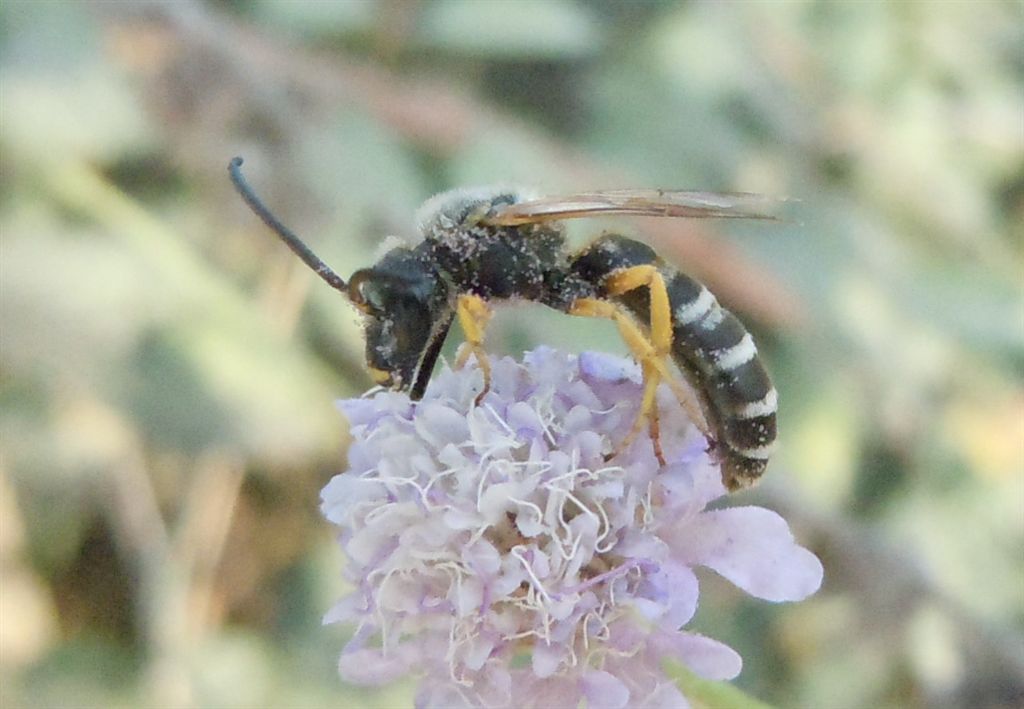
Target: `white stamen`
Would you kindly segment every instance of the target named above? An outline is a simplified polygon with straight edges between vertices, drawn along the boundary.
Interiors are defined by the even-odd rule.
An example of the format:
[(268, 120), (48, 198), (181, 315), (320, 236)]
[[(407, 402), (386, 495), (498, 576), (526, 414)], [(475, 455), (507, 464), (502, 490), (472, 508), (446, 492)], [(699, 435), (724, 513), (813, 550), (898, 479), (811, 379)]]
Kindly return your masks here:
[(544, 515), (539, 506), (531, 502), (512, 497), (507, 498), (512, 502), (532, 510), (536, 515), (537, 519), (536, 524), (543, 524)]
[(532, 588), (547, 601), (551, 602), (551, 597), (535, 573), (532, 567), (523, 554), (522, 549), (528, 549), (522, 545), (518, 545), (510, 549), (510, 554), (520, 561), (531, 581)]

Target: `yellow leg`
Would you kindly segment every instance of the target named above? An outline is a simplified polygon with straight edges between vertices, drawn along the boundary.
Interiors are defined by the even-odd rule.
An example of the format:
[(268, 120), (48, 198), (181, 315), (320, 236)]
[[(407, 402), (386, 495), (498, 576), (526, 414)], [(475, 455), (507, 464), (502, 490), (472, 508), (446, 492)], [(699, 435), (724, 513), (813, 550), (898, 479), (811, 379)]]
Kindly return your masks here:
[(660, 440), (660, 428), (658, 407), (655, 404), (651, 409), (649, 419), (649, 434), (654, 450), (655, 456), (662, 466), (667, 465), (662, 448)]
[(667, 364), (673, 341), (671, 308), (666, 285), (664, 278), (656, 266), (648, 264), (623, 269), (610, 275), (604, 282), (605, 288), (610, 295), (619, 295), (640, 287), (647, 287), (650, 295), (650, 341), (655, 353), (658, 375), (667, 382), (680, 403), (701, 432), (710, 439), (710, 430), (698, 403), (690, 390), (683, 386), (678, 377), (672, 374)]
[(458, 318), (466, 339), (466, 344), (459, 352), (456, 362), (456, 369), (464, 366), (470, 354), (475, 354), (477, 364), (483, 375), (483, 388), (476, 400), (478, 404), (489, 390), (491, 379), (490, 364), (483, 346), (486, 327), (492, 316), (492, 311), (485, 301), (478, 296), (470, 294), (459, 295), (456, 310)]
[(619, 295), (640, 287), (647, 287), (650, 294), (650, 337), (644, 333), (629, 314), (620, 307), (610, 302), (588, 298), (576, 300), (569, 312), (573, 315), (608, 318), (615, 322), (623, 339), (642, 367), (644, 387), (639, 415), (630, 431), (617, 447), (616, 454), (629, 446), (642, 429), (645, 422), (649, 423), (652, 442), (659, 462), (665, 464), (660, 444), (656, 393), (658, 384), (663, 380), (667, 383), (690, 417), (704, 435), (710, 437), (709, 428), (701, 410), (693, 395), (670, 369), (668, 362), (673, 340), (671, 310), (665, 280), (652, 264), (623, 269), (605, 280), (605, 288), (610, 295)]
[[(650, 421), (652, 425), (652, 433), (656, 433), (656, 391), (661, 378), (669, 372), (658, 359), (654, 345), (628, 314), (619, 307), (609, 302), (590, 298), (583, 298), (576, 301), (570, 309), (570, 314), (581, 316), (608, 318), (615, 322), (624, 341), (636, 359), (640, 362), (643, 374), (644, 386), (640, 410), (632, 428), (617, 446), (612, 457), (624, 450), (631, 444), (642, 429), (644, 422)], [(655, 450), (663, 466), (665, 462), (660, 453), (660, 444), (655, 443)]]
[(623, 269), (609, 276), (603, 284), (609, 295), (620, 295), (640, 287), (647, 287), (650, 295), (651, 341), (658, 356), (666, 357), (670, 354), (673, 338), (670, 303), (664, 278), (654, 265), (643, 265)]

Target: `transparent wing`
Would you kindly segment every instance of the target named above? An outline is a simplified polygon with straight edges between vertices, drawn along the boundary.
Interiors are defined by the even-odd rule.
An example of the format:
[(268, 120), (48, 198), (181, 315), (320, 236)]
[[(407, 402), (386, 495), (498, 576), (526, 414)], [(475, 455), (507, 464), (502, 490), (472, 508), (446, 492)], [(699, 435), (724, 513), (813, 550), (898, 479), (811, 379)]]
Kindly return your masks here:
[(501, 227), (558, 220), (613, 215), (702, 218), (730, 218), (776, 220), (779, 208), (788, 201), (750, 193), (726, 193), (645, 189), (618, 189), (581, 193), (569, 196), (545, 198), (518, 203), (500, 208), (486, 218), (487, 222)]

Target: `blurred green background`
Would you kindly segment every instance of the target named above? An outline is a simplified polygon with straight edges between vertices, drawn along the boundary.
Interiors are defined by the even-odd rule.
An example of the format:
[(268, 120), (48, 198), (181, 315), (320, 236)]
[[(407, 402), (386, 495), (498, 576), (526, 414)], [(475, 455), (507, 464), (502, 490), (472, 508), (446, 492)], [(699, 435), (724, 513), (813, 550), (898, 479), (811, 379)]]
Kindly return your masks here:
[[(548, 192), (626, 186), (743, 190), (796, 198), (788, 221), (768, 225), (642, 220), (572, 224), (577, 243), (607, 227), (640, 235), (718, 294), (753, 329), (780, 389), (782, 448), (763, 485), (730, 501), (777, 508), (826, 565), (825, 588), (808, 602), (785, 607), (752, 600), (708, 573), (695, 628), (732, 644), (746, 659), (738, 687), (784, 707), (1007, 707), (1024, 705), (1024, 15), (1019, 2), (617, 2), (602, 0), (86, 3), (6, 1), (0, 10), (2, 301), (0, 514), (0, 703), (5, 707), (389, 707), (410, 705), (409, 684), (377, 692), (343, 686), (334, 667), (348, 630), (320, 625), (320, 617), (343, 590), (332, 529), (318, 517), (318, 491), (343, 465), (345, 427), (331, 402), (368, 388), (356, 313), (285, 250), (233, 194), (224, 169), (231, 155), (245, 155), (247, 176), (269, 205), (343, 276), (372, 262), (385, 234), (411, 235), (413, 211), (423, 199), (451, 186), (518, 181)], [(488, 342), (492, 352), (516, 353), (539, 343), (624, 352), (612, 327), (517, 305), (500, 310)]]

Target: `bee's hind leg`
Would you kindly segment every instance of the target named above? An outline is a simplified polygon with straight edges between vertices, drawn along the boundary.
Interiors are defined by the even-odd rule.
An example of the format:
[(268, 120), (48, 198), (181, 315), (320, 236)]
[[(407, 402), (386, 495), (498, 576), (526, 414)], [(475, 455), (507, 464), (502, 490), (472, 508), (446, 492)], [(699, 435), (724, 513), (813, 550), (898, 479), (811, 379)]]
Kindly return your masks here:
[(458, 319), (466, 340), (465, 344), (459, 351), (456, 361), (456, 368), (464, 367), (471, 353), (475, 356), (476, 362), (483, 376), (483, 388), (476, 398), (476, 403), (479, 404), (490, 389), (491, 379), (491, 372), (489, 360), (483, 346), (486, 327), (493, 314), (491, 309), (483, 298), (472, 294), (463, 294), (458, 297), (456, 309)]
[(710, 439), (710, 431), (703, 414), (693, 395), (670, 369), (668, 363), (673, 342), (672, 318), (667, 287), (663, 276), (655, 265), (645, 264), (621, 269), (612, 273), (604, 280), (603, 289), (610, 296), (620, 295), (645, 286), (650, 293), (650, 336), (646, 335), (623, 308), (610, 302), (592, 298), (578, 299), (569, 310), (572, 314), (613, 319), (625, 342), (642, 366), (644, 385), (641, 407), (637, 420), (627, 436), (618, 446), (616, 454), (629, 446), (642, 429), (645, 422), (649, 422), (652, 442), (659, 462), (665, 464), (660, 444), (658, 418), (655, 397), (658, 384), (663, 380), (667, 383), (696, 426)]
[(608, 318), (615, 322), (623, 339), (634, 356), (641, 365), (644, 386), (639, 413), (632, 427), (625, 437), (618, 443), (615, 450), (609, 457), (614, 457), (629, 447), (643, 428), (645, 422), (649, 424), (652, 441), (659, 464), (666, 465), (658, 438), (658, 423), (656, 399), (656, 393), (658, 385), (662, 379), (671, 376), (663, 360), (659, 360), (655, 346), (636, 324), (628, 313), (613, 303), (593, 298), (582, 298), (576, 300), (570, 308), (570, 314), (581, 316)]
[(640, 287), (647, 287), (650, 295), (650, 343), (654, 350), (658, 372), (670, 387), (691, 420), (708, 440), (713, 440), (707, 421), (694, 395), (668, 367), (667, 361), (670, 356), (674, 339), (671, 308), (665, 276), (654, 264), (647, 264), (624, 268), (609, 275), (602, 284), (609, 295), (620, 295)]

